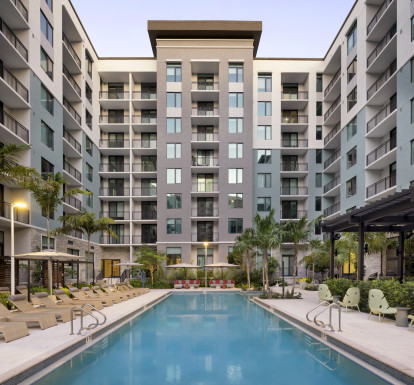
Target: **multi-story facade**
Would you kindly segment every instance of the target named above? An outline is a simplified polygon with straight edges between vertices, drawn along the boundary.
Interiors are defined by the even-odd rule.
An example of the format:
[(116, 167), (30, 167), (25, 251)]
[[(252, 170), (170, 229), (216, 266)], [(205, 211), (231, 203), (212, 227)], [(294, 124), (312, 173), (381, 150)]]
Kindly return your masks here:
[[(304, 214), (311, 220), (322, 214), (330, 218), (409, 186), (414, 179), (414, 106), (413, 21), (414, 7), (410, 0), (357, 0), (323, 59), (294, 59), (260, 58), (256, 56), (262, 30), (261, 22), (185, 21), (148, 21), (148, 31), (154, 54), (152, 58), (102, 58), (98, 57), (69, 0), (3, 0), (0, 6), (0, 61), (3, 70), (0, 81), (1, 143), (32, 144), (22, 157), (22, 163), (46, 172), (62, 171), (69, 187), (82, 187), (93, 194), (68, 200), (56, 215), (76, 213), (81, 206), (117, 220), (113, 228), (119, 237), (101, 236), (94, 237), (94, 256), (97, 271), (103, 266), (103, 275), (118, 274), (114, 262), (134, 259), (134, 254), (142, 244), (153, 245), (167, 254), (167, 263), (188, 262), (203, 264), (225, 260), (236, 236), (251, 225), (256, 212), (265, 215), (273, 206), (278, 221), (299, 220)], [(16, 252), (24, 252), (44, 244), (45, 220), (37, 206), (32, 201), (28, 212), (19, 212), (16, 235), (23, 240), (16, 245)], [(3, 210), (0, 222), (5, 256), (10, 248), (8, 203), (21, 199), (30, 202), (28, 192), (5, 184), (2, 188)], [(85, 241), (73, 234), (58, 240), (56, 248), (85, 256)], [(281, 249), (271, 251), (274, 256), (285, 261), (285, 274), (291, 274), (293, 249), (285, 244)]]

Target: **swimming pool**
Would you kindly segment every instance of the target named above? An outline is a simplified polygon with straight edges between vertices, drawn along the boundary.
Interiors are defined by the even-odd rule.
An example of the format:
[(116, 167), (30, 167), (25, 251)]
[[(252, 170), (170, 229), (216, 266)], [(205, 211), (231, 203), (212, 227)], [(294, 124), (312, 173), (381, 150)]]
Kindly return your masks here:
[(247, 300), (238, 294), (197, 294), (187, 295), (177, 294), (171, 296), (96, 343), (40, 380), (35, 384), (156, 384), (210, 385), (301, 384), (365, 384), (386, 384), (387, 382), (274, 315)]

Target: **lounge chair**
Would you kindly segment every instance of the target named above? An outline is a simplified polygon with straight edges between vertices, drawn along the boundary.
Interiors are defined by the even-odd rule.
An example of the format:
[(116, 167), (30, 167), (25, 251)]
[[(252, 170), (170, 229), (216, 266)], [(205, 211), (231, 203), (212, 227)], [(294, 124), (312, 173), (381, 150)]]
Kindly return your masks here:
[[(70, 298), (67, 294), (65, 290), (55, 290), (54, 293), (60, 302), (57, 302), (58, 306), (60, 306), (60, 303), (64, 305), (76, 306), (80, 306), (80, 307), (85, 304), (89, 304), (93, 306), (98, 310), (99, 310), (103, 309), (103, 305), (101, 301), (97, 301), (89, 299), (85, 299), (85, 300), (82, 299)], [(85, 309), (88, 310), (88, 308)]]
[(330, 291), (328, 286), (325, 284), (320, 284), (318, 288), (318, 294), (319, 302), (324, 301), (333, 301), (333, 297)]
[(121, 301), (124, 301), (129, 299), (127, 295), (115, 290), (116, 289), (107, 284), (105, 284), (99, 287), (105, 292), (103, 293), (108, 293), (108, 294), (113, 296)]
[(135, 291), (138, 295), (141, 295), (146, 293), (150, 291), (149, 290), (148, 288), (136, 288), (132, 286), (129, 282), (125, 282), (124, 285), (131, 290)]
[(414, 321), (414, 316), (413, 315), (409, 315), (408, 317), (411, 321), (408, 328), (410, 328)]
[(53, 309), (51, 308), (47, 309), (37, 308), (33, 306), (29, 303), (24, 295), (12, 295), (7, 298), (12, 302), (15, 307), (21, 311), (27, 313), (45, 313), (54, 314), (57, 319), (63, 322), (69, 322), (71, 319), (71, 309), (63, 308), (59, 308)]
[(11, 292), (9, 288), (7, 287), (0, 287), (0, 293), (9, 293)]
[(94, 294), (97, 298), (106, 299), (112, 304), (114, 303), (116, 304), (122, 302), (122, 300), (119, 296), (114, 293), (115, 294), (112, 294), (102, 291), (100, 286), (93, 286), (91, 290), (85, 292), (89, 293), (92, 292), (92, 298)]
[(346, 308), (346, 312), (348, 307), (352, 308), (353, 307), (357, 307), (359, 312), (360, 311), (359, 307), (360, 297), (360, 289), (356, 287), (353, 287), (348, 289), (344, 297), (342, 302), (338, 302), (339, 305)]
[(117, 303), (117, 299), (113, 297), (107, 297), (109, 296), (104, 297), (103, 293), (101, 296), (99, 293), (95, 293), (91, 288), (87, 287), (82, 287), (82, 289), (81, 289), (87, 296), (87, 297), (92, 299), (101, 301), (102, 303), (108, 307), (113, 305), (114, 302)]
[(30, 334), (28, 330), (27, 326), (25, 322), (7, 322), (7, 318), (0, 318), (0, 333), (2, 333), (6, 342), (9, 342), (26, 336)]
[(28, 297), (28, 290), (27, 286), (23, 285), (18, 285), (17, 287), (16, 285), (16, 290), (18, 290), (20, 294), (26, 295), (25, 296), (27, 299)]
[(98, 298), (91, 295), (92, 296), (87, 295), (86, 291), (77, 289), (78, 288), (70, 288), (69, 290), (70, 292), (76, 299), (81, 300), (84, 302), (91, 303), (93, 300), (94, 302), (98, 301), (103, 305), (107, 305), (107, 300), (111, 304), (106, 306), (111, 306), (112, 304), (113, 303), (106, 299), (104, 299)]
[(56, 316), (52, 313), (35, 313), (11, 312), (4, 306), (0, 302), (0, 317), (7, 319), (7, 321), (15, 322), (38, 323), (42, 330), (57, 325)]
[(368, 317), (368, 320), (371, 314), (379, 314), (379, 323), (381, 319), (381, 313), (385, 318), (385, 314), (392, 314), (395, 316), (397, 312), (397, 308), (391, 308), (388, 303), (382, 291), (378, 289), (371, 289), (369, 292), (369, 303), (370, 313)]
[(229, 288), (233, 288), (235, 287), (235, 283), (234, 280), (228, 280), (226, 284), (226, 287)]
[(135, 291), (133, 291), (131, 290), (121, 283), (117, 284), (116, 288), (120, 293), (124, 293), (128, 295), (129, 297), (130, 298), (138, 296), (138, 293)]
[(182, 281), (178, 280), (175, 280), (174, 283), (174, 289), (183, 289), (185, 285), (180, 282)]

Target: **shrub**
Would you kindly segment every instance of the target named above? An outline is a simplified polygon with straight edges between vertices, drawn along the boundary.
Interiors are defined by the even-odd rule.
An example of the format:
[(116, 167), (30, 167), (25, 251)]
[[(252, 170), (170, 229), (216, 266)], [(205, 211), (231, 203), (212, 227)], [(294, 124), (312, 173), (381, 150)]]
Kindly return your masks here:
[(34, 294), (40, 292), (45, 292), (49, 293), (49, 289), (45, 287), (41, 286), (31, 286), (30, 289), (31, 294)]
[(11, 309), (13, 305), (12, 304), (8, 299), (10, 293), (0, 293), (0, 298), (1, 302), (6, 308)]

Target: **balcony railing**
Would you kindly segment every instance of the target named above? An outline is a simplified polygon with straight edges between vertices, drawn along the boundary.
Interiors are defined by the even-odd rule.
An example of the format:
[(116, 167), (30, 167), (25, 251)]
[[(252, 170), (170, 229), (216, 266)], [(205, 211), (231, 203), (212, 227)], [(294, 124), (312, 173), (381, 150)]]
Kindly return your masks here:
[(282, 92), (281, 95), (282, 100), (307, 100), (308, 98), (308, 92), (306, 91), (300, 91), (296, 92)]
[(332, 138), (341, 130), (341, 126), (339, 122), (329, 133), (324, 139), (324, 145), (327, 145)]
[(79, 68), (81, 68), (81, 61), (75, 50), (72, 45), (70, 41), (64, 33), (62, 33), (62, 40), (64, 44), (67, 48), (71, 55), (75, 61)]
[(287, 162), (284, 162), (282, 161), (280, 170), (283, 172), (300, 172), (300, 171), (304, 172), (308, 171), (308, 163)]
[(382, 121), (390, 115), (396, 108), (396, 102), (392, 103), (390, 102), (381, 109), (373, 118), (368, 121), (367, 126), (367, 133), (369, 132), (373, 129)]
[(282, 139), (281, 142), (281, 147), (290, 148), (308, 147), (308, 140), (306, 139)]
[(129, 172), (130, 168), (129, 165), (130, 167), (129, 163), (100, 163), (99, 167), (99, 171), (102, 172)]
[(118, 116), (100, 115), (99, 117), (99, 121), (100, 123), (111, 124), (120, 124), (129, 123), (129, 115)]
[(116, 149), (121, 148), (128, 148), (129, 146), (129, 140), (119, 139), (101, 139), (99, 143), (100, 147), (100, 148), (104, 148), (108, 149), (112, 148)]
[(218, 207), (208, 208), (202, 207), (204, 208), (192, 208), (192, 217), (218, 217), (219, 214)]
[(340, 150), (337, 150), (335, 153), (324, 162), (324, 169), (325, 169), (331, 165), (333, 163), (339, 158), (340, 158), (341, 154)]
[(133, 148), (152, 149), (156, 149), (157, 147), (157, 140), (155, 139), (137, 139), (133, 140)]
[(133, 123), (144, 124), (156, 124), (157, 122), (157, 116), (155, 115), (133, 115), (132, 117), (132, 121)]
[(149, 162), (147, 163), (134, 163), (132, 167), (132, 171), (135, 172), (156, 172), (157, 170), (157, 163), (155, 162)]
[(196, 108), (192, 108), (192, 115), (195, 116), (218, 116), (219, 114), (219, 109), (215, 107), (207, 108), (202, 108), (194, 107)]
[(192, 141), (197, 142), (206, 142), (217, 141), (219, 140), (219, 136), (218, 132), (200, 133), (194, 133), (193, 131), (192, 136)]
[(284, 124), (304, 124), (308, 123), (308, 115), (286, 115), (282, 114), (281, 117), (281, 123)]
[(63, 65), (63, 73), (69, 82), (75, 90), (78, 95), (81, 96), (81, 89), (73, 77), (70, 73), (68, 69)]
[(327, 217), (335, 213), (340, 211), (340, 204), (339, 202), (329, 207), (324, 210), (324, 216)]
[(17, 93), (27, 102), (29, 101), (29, 93), (27, 89), (10, 71), (7, 67), (3, 65), (3, 72), (0, 71), (0, 75), (7, 84)]
[(111, 211), (106, 211), (100, 212), (100, 218), (104, 217), (108, 217), (115, 220), (129, 220), (130, 218), (130, 213), (129, 211), (125, 211), (109, 210)]
[(216, 182), (200, 182), (192, 184), (192, 192), (217, 192), (219, 187), (219, 184)]
[(147, 92), (137, 91), (133, 91), (132, 94), (132, 98), (136, 100), (155, 100), (157, 99), (157, 95), (156, 92)]
[(308, 195), (308, 188), (306, 187), (294, 187), (290, 186), (288, 187), (281, 187), (280, 190), (280, 194), (283, 195)]
[(63, 104), (64, 106), (72, 117), (74, 118), (79, 125), (81, 125), (81, 117), (76, 111), (69, 101), (65, 98), (63, 98)]
[(130, 190), (130, 188), (128, 187), (121, 187), (117, 188), (100, 188), (100, 196), (108, 196), (112, 197), (119, 196), (129, 196)]
[(153, 244), (157, 243), (157, 235), (155, 234), (146, 234), (142, 235), (133, 235), (132, 238), (132, 243), (135, 244), (143, 244), (141, 243), (149, 244)]
[(153, 186), (154, 187), (137, 187), (133, 188), (133, 196), (154, 196), (154, 198), (157, 194), (157, 188)]
[(124, 100), (129, 98), (129, 92), (125, 91), (100, 91), (99, 94), (99, 99), (120, 100)]
[(73, 196), (67, 196), (64, 198), (64, 202), (69, 205), (79, 210), (81, 209), (82, 204), (81, 200), (80, 200)]
[(396, 185), (394, 177), (392, 181), (390, 177), (391, 176), (388, 176), (371, 185), (366, 188), (366, 198), (369, 198), (386, 190)]
[(83, 235), (84, 234), (80, 231), (73, 230), (68, 233), (68, 236), (74, 237), (80, 239), (82, 239)]
[(118, 235), (118, 237), (117, 238), (110, 236), (106, 235), (102, 235), (101, 237), (100, 235), (100, 243), (103, 244), (129, 244), (130, 240), (130, 236), (128, 235)]
[(6, 38), (16, 49), (25, 60), (28, 61), (28, 50), (12, 31), (4, 21), (0, 18), (0, 30)]
[(326, 97), (335, 84), (336, 82), (340, 77), (340, 68), (335, 74), (327, 86), (324, 91), (324, 97)]
[(325, 121), (329, 118), (336, 108), (340, 105), (341, 100), (341, 96), (340, 94), (336, 100), (335, 100), (327, 111), (324, 115), (324, 121)]
[(218, 91), (219, 89), (218, 82), (205, 82), (199, 81), (201, 82), (192, 82), (192, 90), (211, 91)]
[(65, 160), (63, 166), (64, 166), (63, 169), (73, 177), (80, 182), (81, 182), (82, 178), (82, 176), (80, 172), (78, 170)]
[(325, 185), (324, 188), (324, 193), (326, 193), (334, 188), (340, 184), (340, 177), (338, 176), (333, 180)]
[(368, 69), (373, 62), (375, 60), (385, 47), (390, 41), (396, 33), (396, 24), (394, 24), (387, 33), (384, 37), (378, 44), (376, 47), (368, 57), (367, 60), (367, 67)]
[(366, 157), (366, 162), (367, 166), (368, 166), (389, 152), (396, 147), (396, 144), (394, 139), (393, 141), (390, 139), (385, 142), (369, 153)]
[(390, 4), (391, 4), (393, 0), (385, 0), (381, 5), (374, 16), (369, 23), (367, 27), (367, 36), (369, 35), (372, 30), (378, 22), (378, 21), (382, 16), (385, 12)]
[[(29, 224), (29, 220), (30, 216), (29, 210), (18, 208), (14, 208), (13, 212), (14, 214), (14, 220), (22, 223)], [(1, 204), (0, 202), (0, 217), (6, 218), (7, 219), (11, 219), (11, 207), (10, 203), (6, 202), (2, 202)]]
[(18, 122), (11, 116), (7, 113), (4, 110), (0, 109), (0, 124), (3, 124), (8, 129), (27, 143), (29, 143), (29, 131), (22, 125)]
[(218, 166), (218, 157), (206, 156), (193, 156), (192, 159), (192, 163), (191, 165), (195, 167), (203, 167), (207, 166), (209, 167)]
[(192, 233), (192, 242), (206, 242), (204, 241), (211, 242), (218, 242), (219, 238), (219, 234), (216, 232), (205, 232), (207, 233), (201, 232), (203, 233)]
[(28, 11), (26, 7), (24, 5), (21, 0), (11, 0), (15, 5), (18, 10), (24, 18), (27, 22), (28, 20)]
[(157, 211), (155, 210), (147, 210), (145, 211), (134, 211), (132, 214), (133, 221), (134, 220), (153, 220), (157, 219)]
[(395, 72), (397, 67), (397, 63), (395, 59), (384, 73), (380, 76), (376, 82), (368, 89), (367, 94), (367, 100), (369, 100), (389, 79)]
[(300, 219), (305, 216), (307, 216), (307, 210), (283, 210), (283, 208), (280, 212), (280, 219), (287, 219), (285, 220), (294, 219)]
[(65, 140), (70, 144), (80, 153), (81, 153), (81, 144), (67, 131), (64, 127), (63, 136)]

